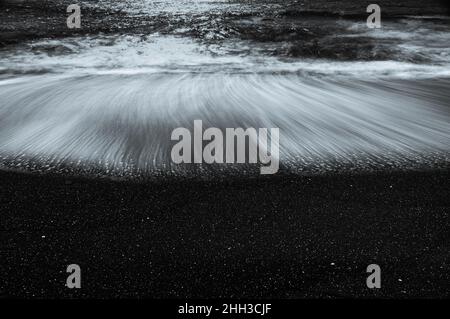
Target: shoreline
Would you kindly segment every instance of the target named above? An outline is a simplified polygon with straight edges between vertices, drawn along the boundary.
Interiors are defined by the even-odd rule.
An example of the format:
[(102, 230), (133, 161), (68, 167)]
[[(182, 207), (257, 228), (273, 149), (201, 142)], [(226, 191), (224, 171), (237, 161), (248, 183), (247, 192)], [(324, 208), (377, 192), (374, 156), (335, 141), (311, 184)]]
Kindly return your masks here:
[[(0, 0), (0, 147), (0, 298), (247, 298), (270, 299), (333, 298), (450, 298), (450, 168), (449, 161), (450, 49), (447, 45), (450, 31), (443, 1), (381, 0), (384, 31), (366, 29), (366, 2), (347, 0), (336, 2), (309, 0), (285, 2), (281, 0), (241, 1), (160, 1), (82, 0), (82, 29), (69, 30), (66, 25), (68, 0), (17, 0)], [(171, 133), (176, 128), (192, 128), (199, 118), (210, 128), (278, 128), (282, 129), (280, 172), (274, 175), (260, 175), (261, 164), (176, 165), (170, 158), (172, 146)], [(366, 287), (367, 267), (372, 263), (381, 266), (381, 290)], [(82, 289), (67, 289), (67, 265), (80, 265)], [(441, 18), (424, 18), (439, 13)], [(203, 145), (207, 138), (193, 144)]]

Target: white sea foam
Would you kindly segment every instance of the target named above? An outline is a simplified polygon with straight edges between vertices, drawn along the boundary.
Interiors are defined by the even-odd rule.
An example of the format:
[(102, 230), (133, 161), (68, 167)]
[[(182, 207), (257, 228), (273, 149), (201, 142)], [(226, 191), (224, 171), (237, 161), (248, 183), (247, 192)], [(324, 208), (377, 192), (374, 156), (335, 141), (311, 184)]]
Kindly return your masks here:
[(419, 51), (436, 56), (434, 63), (415, 63), (407, 61), (337, 61), (322, 59), (281, 59), (258, 54), (233, 54), (233, 44), (219, 46), (201, 44), (191, 39), (187, 38), (154, 34), (150, 36), (137, 35), (131, 36), (111, 36), (76, 38), (31, 42), (18, 51), (3, 53), (0, 63), (0, 71), (7, 74), (43, 73), (47, 72), (79, 75), (84, 74), (103, 74), (107, 73), (126, 74), (177, 72), (200, 72), (209, 73), (213, 72), (240, 73), (298, 73), (306, 75), (331, 75), (348, 76), (363, 79), (372, 79), (377, 77), (400, 78), (426, 78), (450, 76), (450, 49), (442, 50), (430, 48), (426, 50), (412, 45), (399, 46), (402, 50)]
[(171, 131), (177, 127), (188, 127), (196, 119), (203, 119), (206, 127), (280, 127), (281, 165), (293, 170), (328, 171), (348, 165), (361, 170), (370, 167), (413, 167), (419, 163), (425, 164), (448, 157), (450, 141), (449, 115), (441, 103), (450, 100), (444, 89), (449, 83), (438, 82), (442, 87), (411, 86), (403, 82), (389, 82), (367, 83), (346, 81), (341, 83), (295, 76), (250, 74), (186, 74), (103, 75), (57, 78), (48, 75), (31, 77), (25, 82), (2, 85), (0, 96), (0, 157), (22, 167), (30, 158), (56, 167), (55, 163), (94, 163), (110, 171), (148, 172), (170, 168)]
[[(449, 35), (428, 24), (405, 23), (409, 26), (400, 30), (394, 25), (387, 24), (384, 32), (363, 30), (360, 24), (349, 24), (355, 35), (392, 42), (396, 49), (407, 57), (424, 56), (423, 61), (398, 58), (384, 61), (344, 61), (280, 58), (263, 54), (249, 42), (225, 41), (220, 45), (208, 45), (190, 38), (156, 34), (148, 35), (105, 35), (34, 41), (0, 52), (0, 163), (4, 167), (57, 169), (62, 164), (74, 167), (81, 165), (100, 167), (104, 172), (115, 175), (132, 174), (175, 169), (170, 160), (170, 133), (174, 128), (189, 126), (195, 119), (202, 119), (207, 127), (280, 127), (281, 166), (293, 171), (331, 171), (349, 166), (356, 169), (398, 167), (409, 168), (422, 165), (431, 166), (438, 162), (447, 162), (450, 149), (450, 132), (448, 106), (450, 97), (450, 68)], [(138, 14), (150, 4), (157, 6), (159, 2), (135, 1), (136, 6), (128, 8)], [(207, 10), (224, 3), (211, 1), (198, 1), (191, 3)], [(185, 7), (172, 1), (160, 4), (173, 12)], [(438, 30), (433, 36), (426, 33), (431, 29)]]

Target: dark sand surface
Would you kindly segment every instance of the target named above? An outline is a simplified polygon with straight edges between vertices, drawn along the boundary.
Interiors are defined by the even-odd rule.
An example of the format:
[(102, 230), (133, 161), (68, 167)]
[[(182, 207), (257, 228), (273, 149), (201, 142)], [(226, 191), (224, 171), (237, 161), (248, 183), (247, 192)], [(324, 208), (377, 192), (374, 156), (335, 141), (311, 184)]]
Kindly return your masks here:
[[(1, 296), (6, 297), (215, 297), (295, 298), (304, 297), (450, 297), (450, 224), (448, 171), (430, 171), (306, 177), (287, 176), (214, 182), (171, 180), (159, 183), (138, 183), (93, 179), (67, 179), (61, 176), (35, 175), (7, 172), (0, 172), (1, 260)], [(65, 289), (66, 266), (74, 262), (82, 267), (82, 290)], [(366, 266), (372, 263), (380, 264), (382, 271), (382, 289), (374, 291), (366, 288)]]

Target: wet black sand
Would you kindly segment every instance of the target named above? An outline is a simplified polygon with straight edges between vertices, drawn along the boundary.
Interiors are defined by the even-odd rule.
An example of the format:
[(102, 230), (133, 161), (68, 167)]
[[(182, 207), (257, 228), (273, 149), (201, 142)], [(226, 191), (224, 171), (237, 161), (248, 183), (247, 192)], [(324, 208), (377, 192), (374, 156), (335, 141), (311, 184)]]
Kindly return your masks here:
[[(1, 218), (1, 297), (191, 297), (244, 297), (267, 298), (340, 297), (450, 297), (450, 224), (448, 170), (422, 172), (402, 172), (301, 177), (284, 175), (252, 179), (236, 179), (213, 182), (184, 180), (139, 183), (92, 179), (69, 179), (59, 176), (1, 172), (0, 214)], [(366, 266), (372, 263), (380, 264), (382, 271), (382, 288), (376, 291), (365, 288)], [(82, 289), (70, 290), (65, 287), (66, 267), (74, 262), (82, 267)]]

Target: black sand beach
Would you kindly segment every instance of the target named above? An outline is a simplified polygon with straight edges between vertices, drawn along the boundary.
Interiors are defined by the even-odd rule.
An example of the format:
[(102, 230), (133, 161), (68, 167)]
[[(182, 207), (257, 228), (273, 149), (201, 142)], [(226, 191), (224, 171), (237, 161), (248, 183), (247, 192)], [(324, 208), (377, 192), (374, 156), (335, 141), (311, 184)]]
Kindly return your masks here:
[[(1, 237), (2, 273), (1, 290), (3, 297), (52, 297), (57, 298), (100, 297), (203, 298), (223, 297), (274, 298), (312, 298), (383, 297), (412, 298), (449, 297), (450, 249), (448, 238), (450, 224), (448, 171), (432, 171), (357, 175), (335, 175), (310, 177), (286, 176), (213, 182), (183, 182), (139, 183), (84, 179), (69, 179), (59, 176), (43, 176), (6, 172), (1, 172)], [(66, 266), (73, 263), (79, 264), (83, 272), (83, 289), (71, 291), (65, 287)], [(382, 289), (372, 290), (366, 288), (366, 267), (374, 262), (382, 268)]]
[[(377, 1), (382, 8), (384, 32), (365, 29), (366, 7), (371, 1), (231, 1), (187, 10), (128, 6), (133, 1), (82, 1), (82, 29), (67, 29), (65, 8), (72, 1), (0, 1), (0, 298), (450, 298), (450, 231), (449, 140), (450, 62), (448, 6), (442, 1)], [(171, 171), (169, 139), (171, 129), (198, 118), (218, 127), (279, 124), (286, 157), (278, 175), (260, 176), (241, 170), (213, 170), (209, 176), (194, 176)], [(68, 264), (79, 264), (82, 271), (82, 289), (65, 288)], [(367, 265), (380, 264), (382, 289), (367, 289)]]

